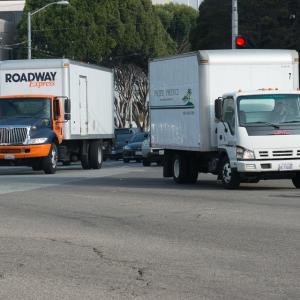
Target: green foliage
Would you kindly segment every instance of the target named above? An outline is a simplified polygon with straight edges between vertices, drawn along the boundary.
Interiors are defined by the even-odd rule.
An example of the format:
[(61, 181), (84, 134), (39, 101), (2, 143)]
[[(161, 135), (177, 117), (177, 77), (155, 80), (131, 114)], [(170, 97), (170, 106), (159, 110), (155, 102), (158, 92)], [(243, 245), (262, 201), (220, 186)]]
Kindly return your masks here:
[(172, 38), (177, 44), (177, 52), (184, 52), (189, 50), (189, 36), (191, 29), (195, 26), (197, 17), (199, 13), (194, 9), (185, 5), (182, 5), (170, 3), (169, 4), (161, 5), (156, 6), (155, 9), (164, 27)]
[[(46, 9), (32, 16), (32, 37), (33, 57), (64, 57), (93, 63), (111, 65), (122, 62), (133, 62), (146, 67), (148, 58), (172, 54), (175, 50), (175, 44), (164, 29), (158, 17), (155, 13), (150, 0), (70, 0), (71, 5), (67, 6), (52, 5)], [(27, 40), (27, 11), (35, 11), (54, 0), (27, 0), (23, 19), (19, 27), (19, 41)]]
[[(299, 0), (238, 0), (239, 10), (239, 33), (245, 36), (248, 41), (248, 48), (271, 48), (296, 49), (300, 50), (300, 5)], [(222, 49), (231, 48), (231, 8), (232, 0), (204, 0), (200, 6), (199, 11), (199, 15), (195, 29), (191, 33), (190, 39), (193, 50), (204, 49)]]

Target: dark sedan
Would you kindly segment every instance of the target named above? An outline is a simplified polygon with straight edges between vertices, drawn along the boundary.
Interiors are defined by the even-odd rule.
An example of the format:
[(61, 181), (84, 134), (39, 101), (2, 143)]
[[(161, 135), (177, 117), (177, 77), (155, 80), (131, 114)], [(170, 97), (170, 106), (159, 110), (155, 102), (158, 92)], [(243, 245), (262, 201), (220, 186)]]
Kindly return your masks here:
[(123, 151), (123, 160), (125, 164), (131, 160), (134, 160), (138, 162), (141, 162), (142, 160), (142, 144), (145, 139), (147, 139), (148, 135), (148, 133), (144, 133), (142, 132), (140, 133), (136, 133), (132, 138), (127, 145), (124, 146)]

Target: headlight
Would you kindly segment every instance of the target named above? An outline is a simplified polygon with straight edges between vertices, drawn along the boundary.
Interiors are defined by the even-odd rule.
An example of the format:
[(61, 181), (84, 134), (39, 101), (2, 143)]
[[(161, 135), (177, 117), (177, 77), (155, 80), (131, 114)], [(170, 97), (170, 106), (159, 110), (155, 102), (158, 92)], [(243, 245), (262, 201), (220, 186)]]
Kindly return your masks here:
[(128, 150), (131, 148), (127, 145), (123, 147), (123, 149)]
[(255, 159), (255, 155), (253, 151), (240, 147), (236, 147), (236, 155), (238, 160), (251, 160)]
[(45, 143), (48, 139), (49, 138), (33, 138), (35, 139), (30, 139), (28, 140), (28, 144), (41, 144)]

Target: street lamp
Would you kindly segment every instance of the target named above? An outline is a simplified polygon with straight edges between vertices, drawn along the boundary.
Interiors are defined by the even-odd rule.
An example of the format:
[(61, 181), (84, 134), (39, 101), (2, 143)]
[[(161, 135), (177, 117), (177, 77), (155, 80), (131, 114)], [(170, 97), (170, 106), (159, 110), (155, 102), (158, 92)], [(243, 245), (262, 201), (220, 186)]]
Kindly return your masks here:
[(236, 39), (238, 36), (238, 4), (238, 0), (232, 0), (232, 49), (235, 49), (236, 47)]
[(29, 10), (28, 15), (28, 22), (27, 26), (28, 30), (28, 59), (31, 59), (31, 48), (32, 50), (31, 43), (31, 17), (37, 13), (43, 10), (52, 5), (69, 5), (69, 1), (55, 1), (57, 2), (53, 2), (49, 3), (43, 7), (39, 9), (38, 9), (31, 13)]

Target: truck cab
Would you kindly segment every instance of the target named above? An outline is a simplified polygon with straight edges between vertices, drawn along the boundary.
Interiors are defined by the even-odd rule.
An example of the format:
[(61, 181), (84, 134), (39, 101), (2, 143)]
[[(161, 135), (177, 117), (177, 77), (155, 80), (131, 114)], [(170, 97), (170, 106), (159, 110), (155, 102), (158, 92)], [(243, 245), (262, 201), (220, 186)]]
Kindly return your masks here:
[(54, 173), (56, 169), (59, 155), (58, 150), (58, 146), (62, 143), (63, 137), (64, 123), (70, 119), (70, 103), (69, 99), (57, 97), (49, 95), (18, 95), (14, 96), (4, 96), (0, 97), (0, 164), (5, 165), (25, 165), (32, 166), (33, 170), (44, 170), (45, 173), (50, 174)]
[(227, 94), (215, 101), (216, 132), (217, 144), (218, 150), (220, 154), (219, 164), (220, 172), (220, 178), (225, 186), (231, 188), (235, 188), (239, 186), (240, 182), (257, 182), (262, 179), (292, 179), (294, 186), (300, 188), (300, 93), (288, 91), (287, 92), (269, 89), (262, 89), (254, 92), (239, 92)]

